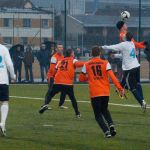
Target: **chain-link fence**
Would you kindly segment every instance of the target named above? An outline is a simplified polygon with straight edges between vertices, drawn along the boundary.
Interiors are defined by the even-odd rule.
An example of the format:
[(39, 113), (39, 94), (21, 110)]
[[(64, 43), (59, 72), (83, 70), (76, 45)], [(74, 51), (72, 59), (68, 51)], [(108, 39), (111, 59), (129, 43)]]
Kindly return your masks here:
[[(144, 0), (106, 0), (38, 0), (32, 0), (28, 1), (18, 0), (14, 0), (13, 3), (9, 0), (2, 0), (0, 3), (0, 42), (10, 48), (11, 52), (16, 51), (17, 47), (14, 45), (22, 45), (20, 55), (24, 56), (26, 49), (32, 49), (34, 58), (34, 62), (31, 58), (29, 59), (32, 63), (32, 69), (30, 67), (29, 72), (31, 69), (33, 73), (33, 78), (34, 82), (43, 81), (43, 72), (44, 72), (44, 79), (46, 82), (46, 73), (49, 63), (51, 52), (54, 48), (56, 43), (60, 42), (64, 44), (66, 48), (69, 47), (73, 48), (78, 59), (87, 60), (90, 58), (91, 47), (94, 45), (106, 45), (115, 44), (120, 42), (119, 37), (119, 32), (116, 27), (116, 23), (120, 20), (120, 15), (122, 11), (130, 11), (131, 17), (127, 20), (128, 30), (132, 32), (135, 40), (148, 41), (150, 40), (150, 1)], [(145, 58), (144, 54), (141, 49), (141, 77), (142, 81), (149, 81), (150, 77), (150, 68), (149, 64)], [(18, 77), (21, 70), (21, 79), (18, 78), (18, 81), (23, 81), (27, 80), (32, 77), (27, 77), (27, 73), (25, 72), (24, 61), (22, 61), (21, 66), (16, 66)], [(112, 61), (112, 67), (116, 73), (120, 78), (121, 74), (121, 60), (109, 60)], [(40, 49), (44, 49), (50, 52), (45, 52), (45, 59), (47, 59), (47, 67), (42, 67), (40, 62), (39, 55)], [(111, 54), (107, 53), (105, 57), (108, 59), (110, 59)], [(139, 28), (140, 17), (139, 16), (141, 11), (141, 28)], [(13, 55), (13, 61), (19, 61)], [(45, 46), (40, 44), (45, 43)], [(46, 72), (42, 70), (45, 68)], [(141, 1), (141, 6), (139, 5)]]

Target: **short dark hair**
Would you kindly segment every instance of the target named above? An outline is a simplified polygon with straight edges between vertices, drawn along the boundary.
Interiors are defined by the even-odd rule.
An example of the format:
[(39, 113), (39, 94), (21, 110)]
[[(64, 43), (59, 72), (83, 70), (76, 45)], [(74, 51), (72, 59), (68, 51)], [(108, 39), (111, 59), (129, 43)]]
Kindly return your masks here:
[(127, 32), (126, 35), (126, 39), (127, 41), (131, 41), (133, 38), (133, 34), (131, 32)]
[(66, 57), (70, 57), (72, 54), (73, 50), (70, 48), (66, 50)]
[(60, 45), (64, 45), (60, 42), (56, 44), (58, 45), (56, 46)]
[(100, 56), (100, 50), (99, 46), (94, 46), (92, 49), (92, 56), (95, 57)]
[(123, 26), (125, 23), (124, 21), (118, 21), (116, 25), (117, 29), (120, 30)]

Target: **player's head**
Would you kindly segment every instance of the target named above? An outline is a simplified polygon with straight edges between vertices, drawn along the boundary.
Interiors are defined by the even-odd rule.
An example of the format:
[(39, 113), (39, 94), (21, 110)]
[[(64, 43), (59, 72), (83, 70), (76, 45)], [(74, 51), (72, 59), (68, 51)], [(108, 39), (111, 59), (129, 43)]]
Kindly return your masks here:
[(74, 51), (70, 48), (66, 50), (66, 57), (74, 57)]
[(99, 57), (100, 55), (100, 50), (99, 46), (94, 46), (92, 49), (92, 56), (95, 57)]
[(127, 24), (123, 21), (118, 21), (116, 25), (116, 26), (119, 31), (124, 30), (126, 31), (128, 28)]
[(63, 54), (63, 44), (59, 43), (58, 42), (56, 49), (57, 53), (59, 54)]
[(133, 34), (131, 32), (127, 32), (126, 35), (126, 41), (132, 41), (133, 38)]

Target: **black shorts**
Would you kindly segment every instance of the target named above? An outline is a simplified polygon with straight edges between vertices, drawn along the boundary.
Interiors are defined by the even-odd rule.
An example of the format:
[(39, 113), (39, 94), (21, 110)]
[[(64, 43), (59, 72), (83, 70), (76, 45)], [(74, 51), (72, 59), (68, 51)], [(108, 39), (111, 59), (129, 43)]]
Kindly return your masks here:
[(136, 89), (138, 83), (139, 85), (140, 81), (140, 67), (132, 69), (131, 70), (125, 71), (123, 73), (122, 85), (123, 87), (126, 86), (132, 91), (132, 90)]
[(98, 96), (100, 97), (91, 98), (91, 101), (95, 116), (96, 116), (103, 112), (107, 110), (108, 106), (109, 98), (109, 96)]
[(0, 84), (0, 101), (9, 101), (9, 86), (5, 84)]
[(64, 85), (58, 84), (54, 84), (52, 90), (51, 94), (53, 95), (58, 93), (61, 92), (67, 95), (74, 95), (73, 86), (74, 85)]

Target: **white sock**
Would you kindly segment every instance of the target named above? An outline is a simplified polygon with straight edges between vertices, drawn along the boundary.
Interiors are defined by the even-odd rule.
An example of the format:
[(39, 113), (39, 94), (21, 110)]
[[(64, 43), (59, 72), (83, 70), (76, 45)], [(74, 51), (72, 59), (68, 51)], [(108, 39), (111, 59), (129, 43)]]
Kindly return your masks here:
[(4, 127), (6, 122), (6, 121), (9, 109), (8, 102), (2, 102), (1, 109), (1, 123)]

